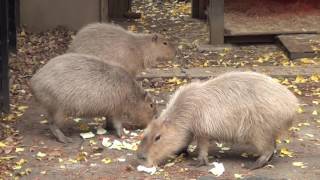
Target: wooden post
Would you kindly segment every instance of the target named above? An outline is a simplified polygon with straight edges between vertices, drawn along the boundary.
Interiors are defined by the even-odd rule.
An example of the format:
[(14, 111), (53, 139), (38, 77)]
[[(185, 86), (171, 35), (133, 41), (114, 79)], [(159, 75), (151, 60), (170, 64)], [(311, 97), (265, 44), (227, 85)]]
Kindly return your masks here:
[(210, 0), (208, 10), (209, 27), (210, 37), (210, 44), (215, 45), (224, 43), (224, 0)]
[(100, 21), (103, 22), (109, 22), (109, 18), (108, 9), (109, 0), (100, 0)]
[(110, 18), (123, 18), (125, 13), (126, 13), (130, 10), (129, 3), (130, 5), (129, 0), (108, 0), (108, 13)]
[(201, 0), (192, 0), (192, 6), (191, 4), (192, 12), (192, 18), (199, 18), (199, 1)]
[(9, 46), (9, 50), (14, 53), (16, 53), (16, 46), (17, 42), (16, 35), (16, 15), (17, 17), (16, 9), (17, 7), (16, 0), (9, 0), (7, 6), (8, 4), (8, 30)]
[(8, 30), (8, 0), (1, 0), (0, 3), (0, 112), (9, 112), (9, 90), (8, 63), (8, 35), (9, 37)]

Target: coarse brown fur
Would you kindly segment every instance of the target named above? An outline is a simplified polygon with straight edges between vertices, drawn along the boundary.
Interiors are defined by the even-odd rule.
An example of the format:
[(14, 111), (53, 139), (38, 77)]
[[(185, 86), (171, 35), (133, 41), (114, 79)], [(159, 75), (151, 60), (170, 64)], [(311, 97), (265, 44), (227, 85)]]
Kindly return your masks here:
[(227, 142), (249, 144), (255, 147), (260, 155), (256, 162), (247, 167), (254, 169), (262, 167), (271, 157), (276, 147), (275, 140), (282, 132), (287, 131), (292, 122), (295, 117), (298, 106), (298, 100), (286, 87), (276, 82), (270, 77), (260, 74), (252, 72), (232, 72), (221, 75), (216, 78), (203, 82), (195, 82), (184, 86), (177, 90), (169, 102), (166, 108), (157, 119), (152, 121), (145, 130), (143, 141), (139, 147), (138, 156), (141, 159), (145, 159), (148, 165), (155, 165), (162, 161), (167, 157), (172, 155), (178, 150), (188, 145), (193, 138), (197, 139), (198, 157), (198, 165), (207, 164), (208, 147), (210, 139)]
[(117, 25), (102, 23), (94, 23), (86, 26), (79, 31), (74, 38), (69, 48), (69, 52), (83, 53), (93, 55), (98, 57), (105, 62), (122, 67), (131, 74), (134, 75), (143, 69), (152, 67), (159, 63), (175, 58), (175, 49), (171, 43), (160, 34), (146, 34), (130, 32)]
[(31, 80), (31, 86), (32, 92), (35, 98), (48, 112), (50, 123), (50, 128), (53, 133), (60, 141), (65, 142), (70, 139), (66, 138), (58, 127), (58, 121), (64, 122), (64, 115), (87, 118), (104, 116), (111, 117), (119, 136), (122, 135), (122, 122), (127, 115), (131, 121), (141, 125), (146, 126), (156, 112), (156, 107), (149, 95), (137, 83), (126, 71), (119, 67), (106, 64), (100, 61), (96, 57), (88, 55), (68, 53), (52, 59), (35, 74)]

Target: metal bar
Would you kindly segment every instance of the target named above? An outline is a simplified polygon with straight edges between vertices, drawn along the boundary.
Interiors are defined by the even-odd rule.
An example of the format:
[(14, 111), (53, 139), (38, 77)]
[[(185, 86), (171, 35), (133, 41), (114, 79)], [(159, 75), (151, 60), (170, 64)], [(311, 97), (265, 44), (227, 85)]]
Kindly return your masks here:
[(224, 0), (210, 0), (208, 10), (209, 25), (210, 37), (210, 44), (214, 45), (223, 44), (224, 42)]
[(9, 112), (9, 88), (8, 67), (8, 0), (1, 0), (0, 3), (0, 112)]

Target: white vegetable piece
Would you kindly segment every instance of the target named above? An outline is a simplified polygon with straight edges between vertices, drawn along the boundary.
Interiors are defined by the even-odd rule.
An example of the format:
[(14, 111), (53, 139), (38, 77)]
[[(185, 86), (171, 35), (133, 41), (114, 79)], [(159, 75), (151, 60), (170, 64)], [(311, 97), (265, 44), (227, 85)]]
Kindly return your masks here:
[(208, 171), (210, 172), (214, 175), (218, 177), (222, 175), (224, 173), (225, 169), (223, 163), (213, 162), (212, 165), (216, 166)]
[(154, 166), (150, 168), (140, 165), (137, 167), (137, 170), (140, 172), (145, 172), (151, 175), (153, 175), (156, 171), (156, 167), (154, 167)]

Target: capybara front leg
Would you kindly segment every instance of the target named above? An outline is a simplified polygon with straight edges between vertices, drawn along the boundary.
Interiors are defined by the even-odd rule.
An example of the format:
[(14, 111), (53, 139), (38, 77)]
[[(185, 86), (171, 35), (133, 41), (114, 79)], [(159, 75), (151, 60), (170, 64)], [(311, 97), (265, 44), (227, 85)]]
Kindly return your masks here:
[(208, 159), (209, 142), (209, 138), (205, 137), (200, 137), (198, 138), (197, 139), (198, 156), (197, 160), (193, 163), (191, 163), (191, 165), (199, 167), (202, 166), (207, 165), (209, 164)]
[(57, 121), (61, 118), (63, 118), (63, 114), (60, 112), (56, 112), (54, 113), (48, 113), (49, 117), (48, 116), (49, 124), (49, 128), (54, 136), (56, 137), (58, 141), (64, 143), (68, 143), (72, 142), (72, 139), (68, 137), (66, 137), (56, 124)]
[(122, 124), (121, 120), (120, 122), (119, 119), (113, 119), (113, 125), (116, 131), (116, 135), (120, 138), (125, 135), (124, 132)]

